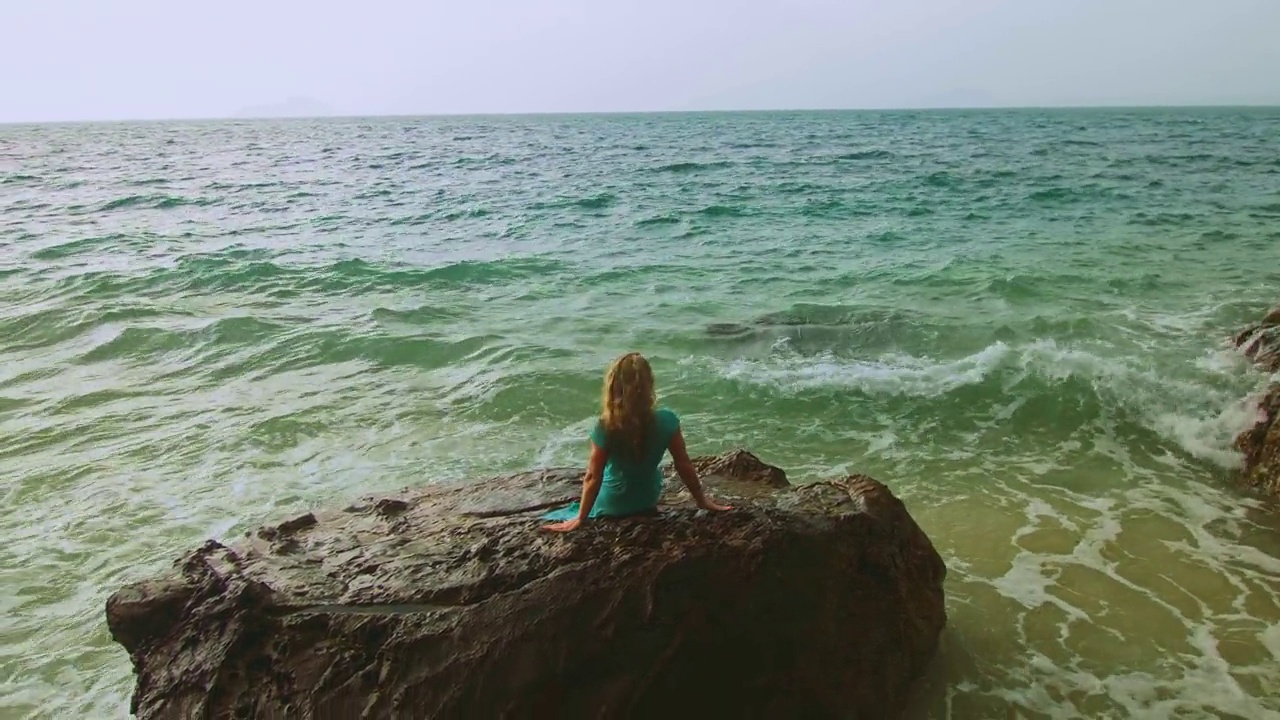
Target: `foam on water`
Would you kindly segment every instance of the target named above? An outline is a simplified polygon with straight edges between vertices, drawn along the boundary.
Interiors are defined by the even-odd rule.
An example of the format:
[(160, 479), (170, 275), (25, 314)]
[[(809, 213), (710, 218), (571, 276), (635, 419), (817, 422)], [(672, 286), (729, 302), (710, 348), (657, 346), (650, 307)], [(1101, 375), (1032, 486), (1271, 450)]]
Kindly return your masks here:
[(1225, 408), (1217, 414), (1207, 418), (1167, 413), (1160, 413), (1154, 416), (1153, 428), (1195, 457), (1212, 462), (1225, 469), (1235, 469), (1240, 467), (1241, 459), (1239, 452), (1233, 446), (1234, 439), (1242, 432), (1266, 418), (1253, 398), (1242, 398)]
[[(874, 393), (897, 394), (927, 397), (942, 394), (961, 386), (981, 382), (1007, 355), (1010, 349), (1002, 343), (997, 343), (973, 355), (950, 362), (932, 362), (926, 359), (900, 356), (892, 356), (869, 361), (843, 360), (830, 355), (814, 358), (791, 356), (773, 362), (733, 361), (723, 371), (729, 379), (776, 385), (790, 389), (838, 386)], [(784, 341), (774, 346), (783, 350), (788, 343)]]
[[(1122, 493), (1112, 502), (1057, 491), (1052, 502), (1036, 496), (1038, 488), (1024, 487), (1021, 523), (1014, 528), (1010, 550), (999, 573), (971, 565), (951, 565), (953, 592), (965, 600), (954, 604), (944, 653), (971, 662), (970, 675), (987, 678), (961, 697), (951, 694), (946, 702), (922, 703), (914, 717), (969, 717), (999, 714), (1008, 705), (1048, 717), (1095, 717), (1119, 709), (1145, 717), (1184, 717), (1208, 710), (1244, 717), (1267, 717), (1275, 713), (1267, 692), (1280, 678), (1270, 653), (1240, 653), (1249, 639), (1264, 647), (1280, 619), (1280, 583), (1276, 583), (1276, 558), (1259, 549), (1236, 545), (1251, 529), (1274, 533), (1275, 523), (1254, 525), (1247, 515), (1258, 506), (1226, 504), (1204, 489), (1145, 486)], [(956, 621), (967, 615), (990, 617), (984, 609), (1009, 616), (1027, 653), (1017, 660), (992, 660), (979, 625)], [(953, 553), (970, 554), (967, 543), (988, 541), (955, 537), (943, 541)], [(977, 519), (1012, 526), (1019, 519), (1002, 513)], [(967, 503), (955, 513), (981, 513), (981, 507)], [(1014, 603), (1001, 609), (989, 591)], [(930, 687), (922, 697), (942, 690)]]

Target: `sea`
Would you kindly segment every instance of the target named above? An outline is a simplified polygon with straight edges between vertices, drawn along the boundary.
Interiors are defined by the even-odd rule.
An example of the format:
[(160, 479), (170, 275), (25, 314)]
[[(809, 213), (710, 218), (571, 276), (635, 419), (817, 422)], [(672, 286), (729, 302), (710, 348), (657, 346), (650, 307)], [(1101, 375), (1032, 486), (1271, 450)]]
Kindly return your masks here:
[(105, 628), (104, 600), (121, 585), (158, 573), (208, 538), (230, 542), (260, 524), (369, 494), (546, 466), (583, 466), (606, 363), (632, 349), (652, 359), (661, 402), (679, 413), (693, 454), (747, 448), (800, 483), (867, 472), (899, 495), (945, 559), (948, 620), (937, 657), (914, 694), (909, 718), (1280, 718), (1280, 507), (1238, 485), (1232, 437), (1257, 419), (1252, 401), (1271, 379), (1232, 349), (1229, 338), (1280, 300), (1280, 108), (789, 112), (308, 119), (0, 126), (0, 718), (125, 718), (133, 685), (130, 661)]

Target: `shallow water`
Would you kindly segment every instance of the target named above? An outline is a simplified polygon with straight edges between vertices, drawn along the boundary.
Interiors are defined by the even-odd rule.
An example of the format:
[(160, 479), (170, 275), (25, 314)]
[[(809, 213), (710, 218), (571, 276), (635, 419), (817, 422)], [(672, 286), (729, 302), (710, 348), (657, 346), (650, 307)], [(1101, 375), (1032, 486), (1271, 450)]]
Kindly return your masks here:
[(950, 625), (912, 717), (1273, 717), (1280, 703), (1280, 514), (1233, 486), (1231, 437), (1252, 421), (1247, 398), (1267, 381), (1225, 346), (1225, 338), (1276, 300), (1280, 272), (1280, 110), (740, 114), (0, 126), (0, 539), (0, 716), (113, 717), (124, 714), (132, 684), (128, 659), (107, 637), (101, 606), (113, 588), (158, 570), (207, 537), (229, 539), (260, 522), (369, 492), (547, 464), (580, 464), (603, 366), (623, 350), (640, 349), (654, 360), (664, 401), (681, 413), (693, 452), (746, 446), (803, 481), (858, 470), (886, 481), (904, 500), (947, 560)]

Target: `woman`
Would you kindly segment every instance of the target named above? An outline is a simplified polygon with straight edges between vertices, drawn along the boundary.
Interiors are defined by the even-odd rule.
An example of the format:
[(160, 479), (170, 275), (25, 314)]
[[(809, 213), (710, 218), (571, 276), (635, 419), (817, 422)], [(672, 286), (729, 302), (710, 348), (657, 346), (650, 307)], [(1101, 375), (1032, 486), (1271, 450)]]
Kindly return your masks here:
[(563, 521), (545, 526), (549, 531), (566, 532), (574, 530), (591, 517), (629, 515), (651, 511), (656, 507), (662, 488), (662, 477), (659, 466), (665, 452), (671, 452), (676, 470), (700, 508), (716, 511), (732, 509), (713, 502), (706, 496), (687, 452), (677, 415), (668, 409), (657, 409), (652, 370), (646, 359), (638, 353), (630, 353), (615, 360), (608, 369), (604, 382), (601, 415), (591, 433), (591, 453), (580, 502), (544, 515), (545, 519)]

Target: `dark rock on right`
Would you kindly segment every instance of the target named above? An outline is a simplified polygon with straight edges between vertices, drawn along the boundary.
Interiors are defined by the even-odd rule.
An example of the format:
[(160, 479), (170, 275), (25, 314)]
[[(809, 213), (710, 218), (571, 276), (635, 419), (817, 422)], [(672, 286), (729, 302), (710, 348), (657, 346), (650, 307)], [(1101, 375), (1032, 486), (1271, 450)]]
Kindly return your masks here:
[[(1242, 477), (1247, 484), (1274, 498), (1280, 499), (1280, 421), (1280, 383), (1272, 383), (1258, 404), (1258, 420), (1254, 427), (1238, 435), (1234, 444), (1244, 455)], [(1264, 369), (1272, 372), (1280, 371), (1280, 306), (1268, 312), (1259, 323), (1250, 326), (1236, 336), (1235, 345), (1248, 357)]]
[(1265, 369), (1273, 372), (1280, 369), (1280, 306), (1268, 312), (1259, 323), (1248, 326), (1235, 337), (1235, 344), (1246, 356)]
[(1273, 384), (1259, 404), (1259, 420), (1254, 427), (1238, 435), (1234, 445), (1245, 454), (1242, 475), (1246, 483), (1274, 498), (1280, 499), (1280, 422), (1276, 421), (1280, 413), (1280, 384)]

